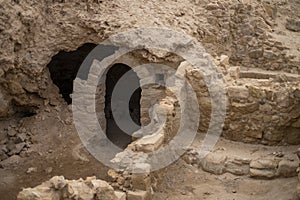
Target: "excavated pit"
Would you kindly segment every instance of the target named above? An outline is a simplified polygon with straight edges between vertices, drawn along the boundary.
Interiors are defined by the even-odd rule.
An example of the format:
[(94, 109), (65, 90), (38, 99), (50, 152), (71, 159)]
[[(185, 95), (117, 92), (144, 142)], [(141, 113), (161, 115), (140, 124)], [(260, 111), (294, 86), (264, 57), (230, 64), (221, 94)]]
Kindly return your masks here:
[[(213, 200), (218, 199), (300, 199), (299, 165), (300, 161), (300, 101), (299, 28), (299, 0), (229, 1), (180, 1), (175, 3), (169, 0), (163, 1), (91, 1), (77, 2), (72, 0), (64, 1), (5, 1), (1, 2), (0, 37), (1, 44), (0, 53), (0, 193), (1, 199), (13, 200), (22, 189), (30, 187), (34, 190), (23, 189), (24, 196), (19, 195), (18, 200), (33, 199), (32, 195), (43, 195), (39, 199), (53, 194), (67, 198), (85, 199), (88, 194), (93, 200), (98, 195), (90, 182), (99, 183), (99, 179), (107, 181), (105, 194), (112, 196), (113, 188), (117, 194), (123, 194), (117, 199), (151, 199), (155, 200), (168, 199), (176, 200), (205, 199)], [(140, 176), (126, 172), (114, 172), (96, 159), (85, 148), (74, 125), (71, 104), (77, 100), (72, 94), (74, 80), (81, 64), (85, 58), (94, 47), (116, 33), (139, 27), (169, 28), (177, 30), (195, 38), (212, 57), (226, 82), (227, 108), (222, 134), (213, 150), (204, 158), (200, 158), (198, 153), (211, 118), (211, 102), (210, 95), (202, 79), (202, 75), (191, 66), (180, 68), (195, 89), (201, 114), (198, 132), (193, 143), (182, 157), (172, 164), (155, 172)], [(117, 127), (114, 119), (111, 114), (111, 92), (115, 83), (121, 75), (141, 64), (150, 63), (170, 64), (175, 69), (184, 66), (184, 59), (179, 59), (173, 55), (147, 49), (120, 58), (106, 71), (106, 75), (100, 84), (96, 104), (96, 111), (100, 125), (112, 142), (124, 149), (124, 157), (130, 149), (139, 155), (143, 152), (154, 152), (165, 147), (174, 136), (180, 121), (180, 108), (173, 99), (170, 91), (151, 85), (143, 86), (135, 92), (127, 106), (133, 120), (138, 125), (146, 126), (151, 123), (149, 108), (158, 102), (169, 111), (167, 124), (163, 136), (151, 143), (139, 137), (132, 138)], [(156, 82), (164, 82), (164, 72), (159, 72), (153, 77)], [(50, 187), (34, 188), (48, 179), (52, 179)], [(174, 47), (181, 48), (179, 41), (172, 41)], [(83, 81), (87, 80), (86, 74), (78, 73)], [(141, 75), (133, 80), (144, 82)], [(116, 50), (108, 47), (112, 52), (107, 52), (109, 57)], [(88, 125), (84, 128), (93, 130), (93, 126)], [(64, 188), (59, 188), (61, 183), (67, 183)], [(67, 179), (58, 178), (58, 174), (63, 176)], [(126, 43), (126, 38), (121, 38), (122, 42)], [(72, 194), (62, 192), (69, 192), (73, 186)], [(82, 107), (91, 112), (91, 107), (86, 108)], [(98, 179), (88, 177), (94, 176)]]

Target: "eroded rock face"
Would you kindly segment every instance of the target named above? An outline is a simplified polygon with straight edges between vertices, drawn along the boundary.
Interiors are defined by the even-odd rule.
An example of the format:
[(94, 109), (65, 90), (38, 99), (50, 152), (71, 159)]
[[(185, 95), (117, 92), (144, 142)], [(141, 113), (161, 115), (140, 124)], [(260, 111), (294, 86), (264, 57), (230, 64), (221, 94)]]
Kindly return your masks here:
[(291, 58), (282, 53), (285, 45), (275, 40), (267, 33), (271, 31), (277, 15), (277, 7), (268, 2), (235, 3), (229, 0), (215, 1), (178, 2), (174, 5), (171, 1), (142, 3), (136, 0), (131, 2), (120, 0), (112, 2), (108, 1), (88, 1), (79, 3), (72, 0), (64, 1), (7, 1), (1, 2), (1, 37), (2, 45), (0, 49), (1, 57), (0, 80), (0, 86), (3, 98), (0, 109), (0, 116), (5, 116), (18, 111), (17, 107), (30, 106), (34, 108), (43, 104), (45, 99), (54, 101), (57, 96), (52, 94), (56, 92), (46, 67), (52, 57), (60, 51), (70, 51), (76, 49), (85, 43), (99, 43), (112, 34), (136, 27), (153, 27), (153, 21), (156, 27), (167, 27), (178, 30), (184, 30), (189, 34), (197, 38), (206, 48), (209, 53), (219, 54), (224, 53), (228, 54), (230, 62), (247, 67), (258, 67), (266, 69), (293, 71), (299, 74), (299, 69)]

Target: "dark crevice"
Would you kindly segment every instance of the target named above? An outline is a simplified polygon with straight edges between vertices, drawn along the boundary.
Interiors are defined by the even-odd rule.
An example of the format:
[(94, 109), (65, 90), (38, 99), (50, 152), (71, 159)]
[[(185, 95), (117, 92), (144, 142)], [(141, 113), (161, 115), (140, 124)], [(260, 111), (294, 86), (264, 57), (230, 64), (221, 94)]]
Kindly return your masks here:
[[(115, 86), (121, 77), (127, 72), (132, 69), (128, 66), (123, 64), (116, 64), (111, 67), (107, 73), (106, 78), (106, 83), (105, 106), (106, 128), (106, 134), (108, 138), (116, 145), (121, 148), (126, 148), (132, 141), (132, 136), (131, 138), (132, 133), (137, 130), (133, 130), (129, 133), (126, 133), (118, 127), (113, 116), (111, 106), (111, 97)], [(140, 106), (141, 92), (141, 88), (138, 88), (132, 95), (130, 99), (128, 107), (130, 115), (133, 121), (139, 126), (141, 125), (140, 118)], [(136, 76), (127, 81), (133, 81), (139, 85), (139, 80), (138, 76), (134, 73)], [(126, 88), (126, 85), (122, 86), (122, 87)]]

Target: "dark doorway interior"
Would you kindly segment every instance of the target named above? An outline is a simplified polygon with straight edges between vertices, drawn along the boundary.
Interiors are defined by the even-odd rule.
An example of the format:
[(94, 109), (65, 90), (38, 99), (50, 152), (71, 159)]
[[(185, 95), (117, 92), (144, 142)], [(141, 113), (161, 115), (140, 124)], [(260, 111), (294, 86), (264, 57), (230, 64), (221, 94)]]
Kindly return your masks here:
[(82, 63), (87, 56), (97, 45), (91, 43), (87, 43), (82, 46), (77, 49), (78, 50), (68, 52), (64, 51), (61, 51), (53, 57), (48, 66), (53, 83), (59, 87), (60, 93), (67, 103), (70, 104), (72, 103), (72, 98), (71, 100), (70, 94), (72, 94), (73, 90), (73, 80), (75, 79), (79, 69)]
[[(114, 118), (112, 114), (111, 103), (111, 98), (113, 90), (116, 84), (121, 77), (127, 72), (132, 69), (130, 67), (124, 64), (114, 64), (108, 71), (106, 77), (106, 85), (105, 106), (106, 128), (106, 134), (108, 138), (111, 141), (120, 148), (125, 149), (132, 141), (131, 135), (129, 135), (120, 129), (116, 123)], [(139, 126), (141, 125), (140, 120), (140, 106), (141, 92), (141, 88), (138, 88), (132, 95), (128, 107), (132, 120)], [(132, 78), (128, 81), (135, 81), (139, 86), (139, 78), (135, 73), (135, 77)], [(126, 87), (126, 85), (123, 86)]]

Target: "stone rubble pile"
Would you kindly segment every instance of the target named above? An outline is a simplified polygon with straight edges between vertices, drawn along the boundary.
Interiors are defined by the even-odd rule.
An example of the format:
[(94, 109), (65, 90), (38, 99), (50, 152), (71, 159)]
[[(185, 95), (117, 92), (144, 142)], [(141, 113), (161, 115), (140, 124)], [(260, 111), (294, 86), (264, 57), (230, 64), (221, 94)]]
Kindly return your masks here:
[(81, 179), (77, 180), (67, 180), (62, 176), (56, 176), (36, 187), (23, 189), (18, 195), (17, 200), (54, 200), (75, 199), (80, 200), (78, 199), (85, 200), (126, 200), (126, 193), (119, 191), (114, 191), (113, 187), (109, 185), (106, 181), (100, 180), (95, 177), (87, 177), (86, 180)]
[(10, 160), (14, 160), (20, 157), (27, 157), (29, 153), (28, 149), (29, 149), (32, 144), (32, 137), (31, 133), (21, 126), (20, 126), (11, 125), (6, 128), (5, 128), (3, 132), (0, 133), (0, 166), (4, 167), (10, 164)]
[(151, 181), (149, 174), (131, 174), (123, 172), (117, 172), (113, 170), (109, 170), (108, 175), (110, 179), (110, 185), (108, 182), (98, 179), (95, 177), (87, 177), (84, 181), (83, 179), (75, 180), (67, 180), (62, 176), (56, 176), (45, 182), (40, 185), (33, 188), (26, 188), (21, 191), (18, 195), (17, 200), (65, 200), (69, 199), (86, 200), (150, 200), (152, 192)]
[(110, 169), (108, 172), (110, 179), (111, 186), (126, 193), (127, 195), (127, 200), (148, 200), (152, 199), (152, 192), (153, 194), (152, 187), (151, 176), (150, 172), (136, 173), (133, 174), (126, 171), (118, 171)]

